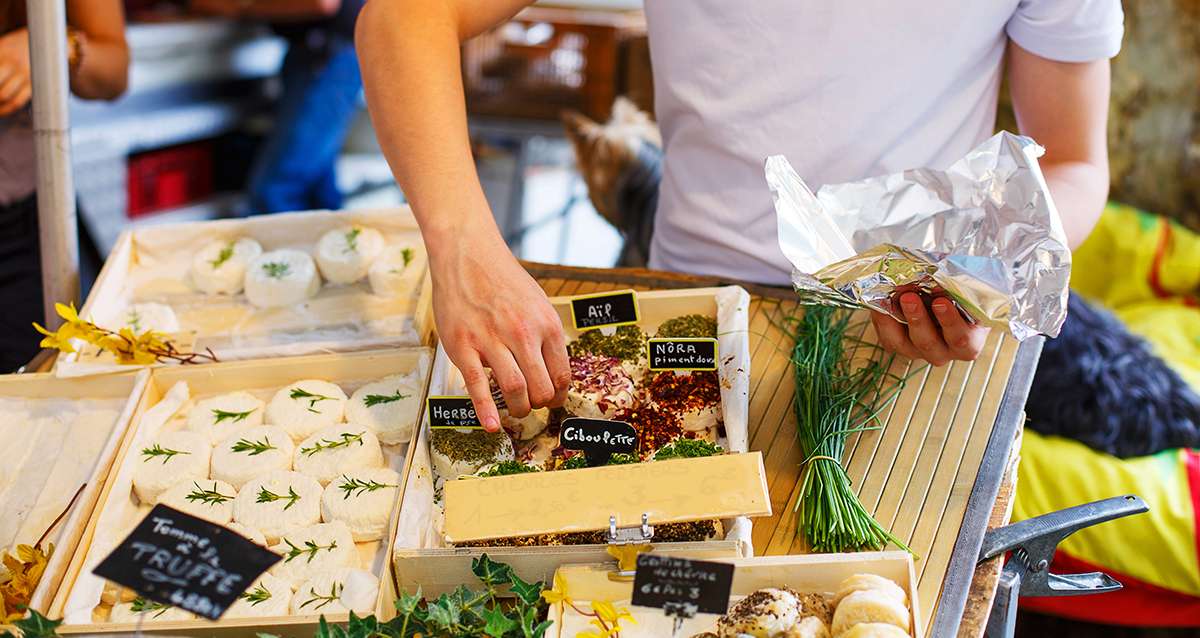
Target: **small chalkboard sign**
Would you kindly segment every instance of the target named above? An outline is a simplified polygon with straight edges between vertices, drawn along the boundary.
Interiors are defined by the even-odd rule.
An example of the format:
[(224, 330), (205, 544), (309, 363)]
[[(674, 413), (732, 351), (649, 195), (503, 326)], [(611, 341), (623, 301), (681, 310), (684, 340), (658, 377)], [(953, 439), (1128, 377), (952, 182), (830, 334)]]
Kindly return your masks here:
[(630, 424), (619, 421), (573, 417), (562, 420), (559, 438), (561, 446), (568, 450), (583, 451), (589, 467), (594, 467), (606, 464), (613, 453), (634, 453), (637, 449), (637, 432)]
[(159, 503), (136, 527), (129, 536), (95, 567), (94, 574), (132, 589), (144, 597), (157, 602), (174, 606), (214, 620), (218, 619), (225, 611), (255, 580), (282, 557), (227, 529)]
[(717, 370), (718, 350), (717, 340), (710, 338), (650, 338), (647, 345), (648, 365), (650, 371), (713, 371)]
[(483, 429), (469, 396), (430, 396), (427, 400), (427, 412), (431, 429)]
[(733, 564), (691, 560), (646, 553), (638, 556), (631, 603), (638, 606), (663, 609), (672, 615), (692, 616), (698, 613), (723, 614), (727, 613), (734, 571)]
[(617, 326), (638, 323), (640, 317), (635, 290), (617, 291), (573, 297), (571, 301), (572, 320), (576, 330), (584, 330), (608, 326)]

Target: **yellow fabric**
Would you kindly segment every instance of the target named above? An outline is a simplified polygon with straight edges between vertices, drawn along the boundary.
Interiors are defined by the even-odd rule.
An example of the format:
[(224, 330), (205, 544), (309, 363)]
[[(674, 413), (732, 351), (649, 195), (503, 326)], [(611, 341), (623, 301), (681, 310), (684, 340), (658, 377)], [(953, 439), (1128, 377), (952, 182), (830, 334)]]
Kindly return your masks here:
[(1095, 451), (1073, 440), (1040, 435), (1026, 428), (1022, 444), (1017, 497), (1014, 506), (1014, 520), (1021, 520), (1084, 503), (1124, 494), (1135, 494), (1147, 501), (1149, 512), (1093, 526), (1079, 531), (1060, 543), (1059, 548), (1075, 557), (1155, 585), (1191, 595), (1200, 596), (1200, 585), (1193, 510), (1182, 450), (1170, 450), (1151, 456), (1123, 460)]
[[(1167, 299), (1128, 304), (1116, 310), (1116, 314), (1131, 331), (1147, 340), (1153, 347), (1154, 351), (1194, 389), (1200, 392), (1200, 307), (1188, 306), (1178, 299)], [(1195, 267), (1200, 273), (1200, 263)]]

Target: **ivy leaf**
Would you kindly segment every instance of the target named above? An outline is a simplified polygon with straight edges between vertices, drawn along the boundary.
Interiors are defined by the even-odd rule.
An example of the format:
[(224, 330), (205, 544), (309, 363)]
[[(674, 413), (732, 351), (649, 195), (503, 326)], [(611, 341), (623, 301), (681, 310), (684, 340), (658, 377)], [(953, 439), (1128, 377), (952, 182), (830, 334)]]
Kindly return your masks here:
[(533, 627), (531, 632), (528, 634), (530, 638), (543, 638), (554, 622), (550, 620), (544, 620)]
[(508, 617), (498, 606), (495, 606), (483, 612), (483, 619), (487, 622), (483, 628), (483, 633), (492, 638), (502, 638), (510, 631), (517, 628), (518, 622)]
[(450, 631), (458, 621), (460, 617), (458, 606), (454, 605), (447, 595), (443, 595), (434, 602), (427, 606), (428, 616), (428, 621), (432, 626), (446, 631)]
[(520, 627), (524, 638), (542, 638), (548, 627), (553, 623), (549, 620), (538, 623), (537, 619), (539, 615), (539, 610), (535, 607), (526, 607), (520, 617), (521, 621)]
[(530, 583), (523, 580), (514, 572), (511, 576), (511, 593), (527, 605), (536, 605), (541, 599), (541, 593), (544, 588), (545, 583), (541, 581)]
[(507, 564), (492, 561), (486, 553), (477, 558), (472, 560), (472, 571), (479, 580), (490, 588), (494, 588), (511, 582), (512, 570)]
[(395, 601), (394, 605), (398, 613), (403, 616), (412, 615), (418, 608), (423, 596), (420, 587), (415, 594), (402, 593), (397, 601)]
[(63, 620), (52, 620), (41, 614), (35, 610), (29, 609), (29, 615), (25, 618), (17, 620), (12, 623), (20, 632), (25, 638), (50, 638), (58, 636), (56, 630)]

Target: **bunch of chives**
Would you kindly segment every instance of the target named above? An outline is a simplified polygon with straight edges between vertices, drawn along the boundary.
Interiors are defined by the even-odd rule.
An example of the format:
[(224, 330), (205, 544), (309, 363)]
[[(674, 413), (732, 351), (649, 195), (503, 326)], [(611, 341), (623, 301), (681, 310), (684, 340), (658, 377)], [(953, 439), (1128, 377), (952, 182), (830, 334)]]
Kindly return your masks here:
[[(890, 543), (909, 551), (907, 547), (871, 517), (855, 494), (850, 480), (841, 464), (847, 437), (854, 432), (882, 427), (879, 417), (895, 400), (905, 381), (889, 372), (894, 356), (884, 355), (877, 345), (867, 344), (847, 335), (851, 312), (826, 306), (808, 305), (797, 320), (792, 362), (795, 369), (797, 436), (804, 454), (803, 481), (796, 507), (800, 512), (797, 526), (815, 552), (839, 552), (883, 549)], [(846, 343), (869, 349), (864, 356), (847, 357)]]

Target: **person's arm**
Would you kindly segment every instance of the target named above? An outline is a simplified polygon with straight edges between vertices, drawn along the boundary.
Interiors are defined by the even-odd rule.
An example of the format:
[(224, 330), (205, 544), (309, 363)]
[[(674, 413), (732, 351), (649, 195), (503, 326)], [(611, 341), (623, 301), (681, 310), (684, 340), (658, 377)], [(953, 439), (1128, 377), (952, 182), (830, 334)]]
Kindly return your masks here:
[(1108, 59), (1078, 63), (1056, 62), (1036, 55), (1011, 42), (1008, 48), (1008, 77), (1014, 110), (1021, 133), (1032, 138), (1045, 148), (1046, 152), (1039, 162), (1072, 248), (1081, 244), (1091, 232), (1105, 206), (1110, 181), (1107, 148), (1107, 121), (1110, 92), (1110, 64)]
[(440, 338), (451, 359), (462, 373), (481, 422), (491, 431), (499, 428), (498, 412), (491, 399), (485, 367), (491, 369), (512, 415), (523, 416), (533, 407), (561, 404), (571, 378), (561, 323), (543, 291), (511, 254), (496, 226), (478, 178), (470, 150), (459, 50), (461, 42), (507, 19), (528, 4), (529, 0), (474, 2), (467, 0), (369, 1), (357, 21), (356, 41), (368, 107), (381, 147), (418, 220), (430, 258), (434, 311)]
[(78, 64), (71, 72), (71, 89), (74, 94), (84, 99), (114, 99), (125, 92), (128, 82), (129, 52), (125, 37), (125, 24), (122, 1), (118, 0), (69, 0), (67, 7), (68, 25), (76, 31), (80, 56)]
[(191, 9), (197, 12), (232, 18), (251, 18), (275, 21), (306, 20), (335, 15), (340, 8), (341, 0), (193, 0), (190, 4)]

